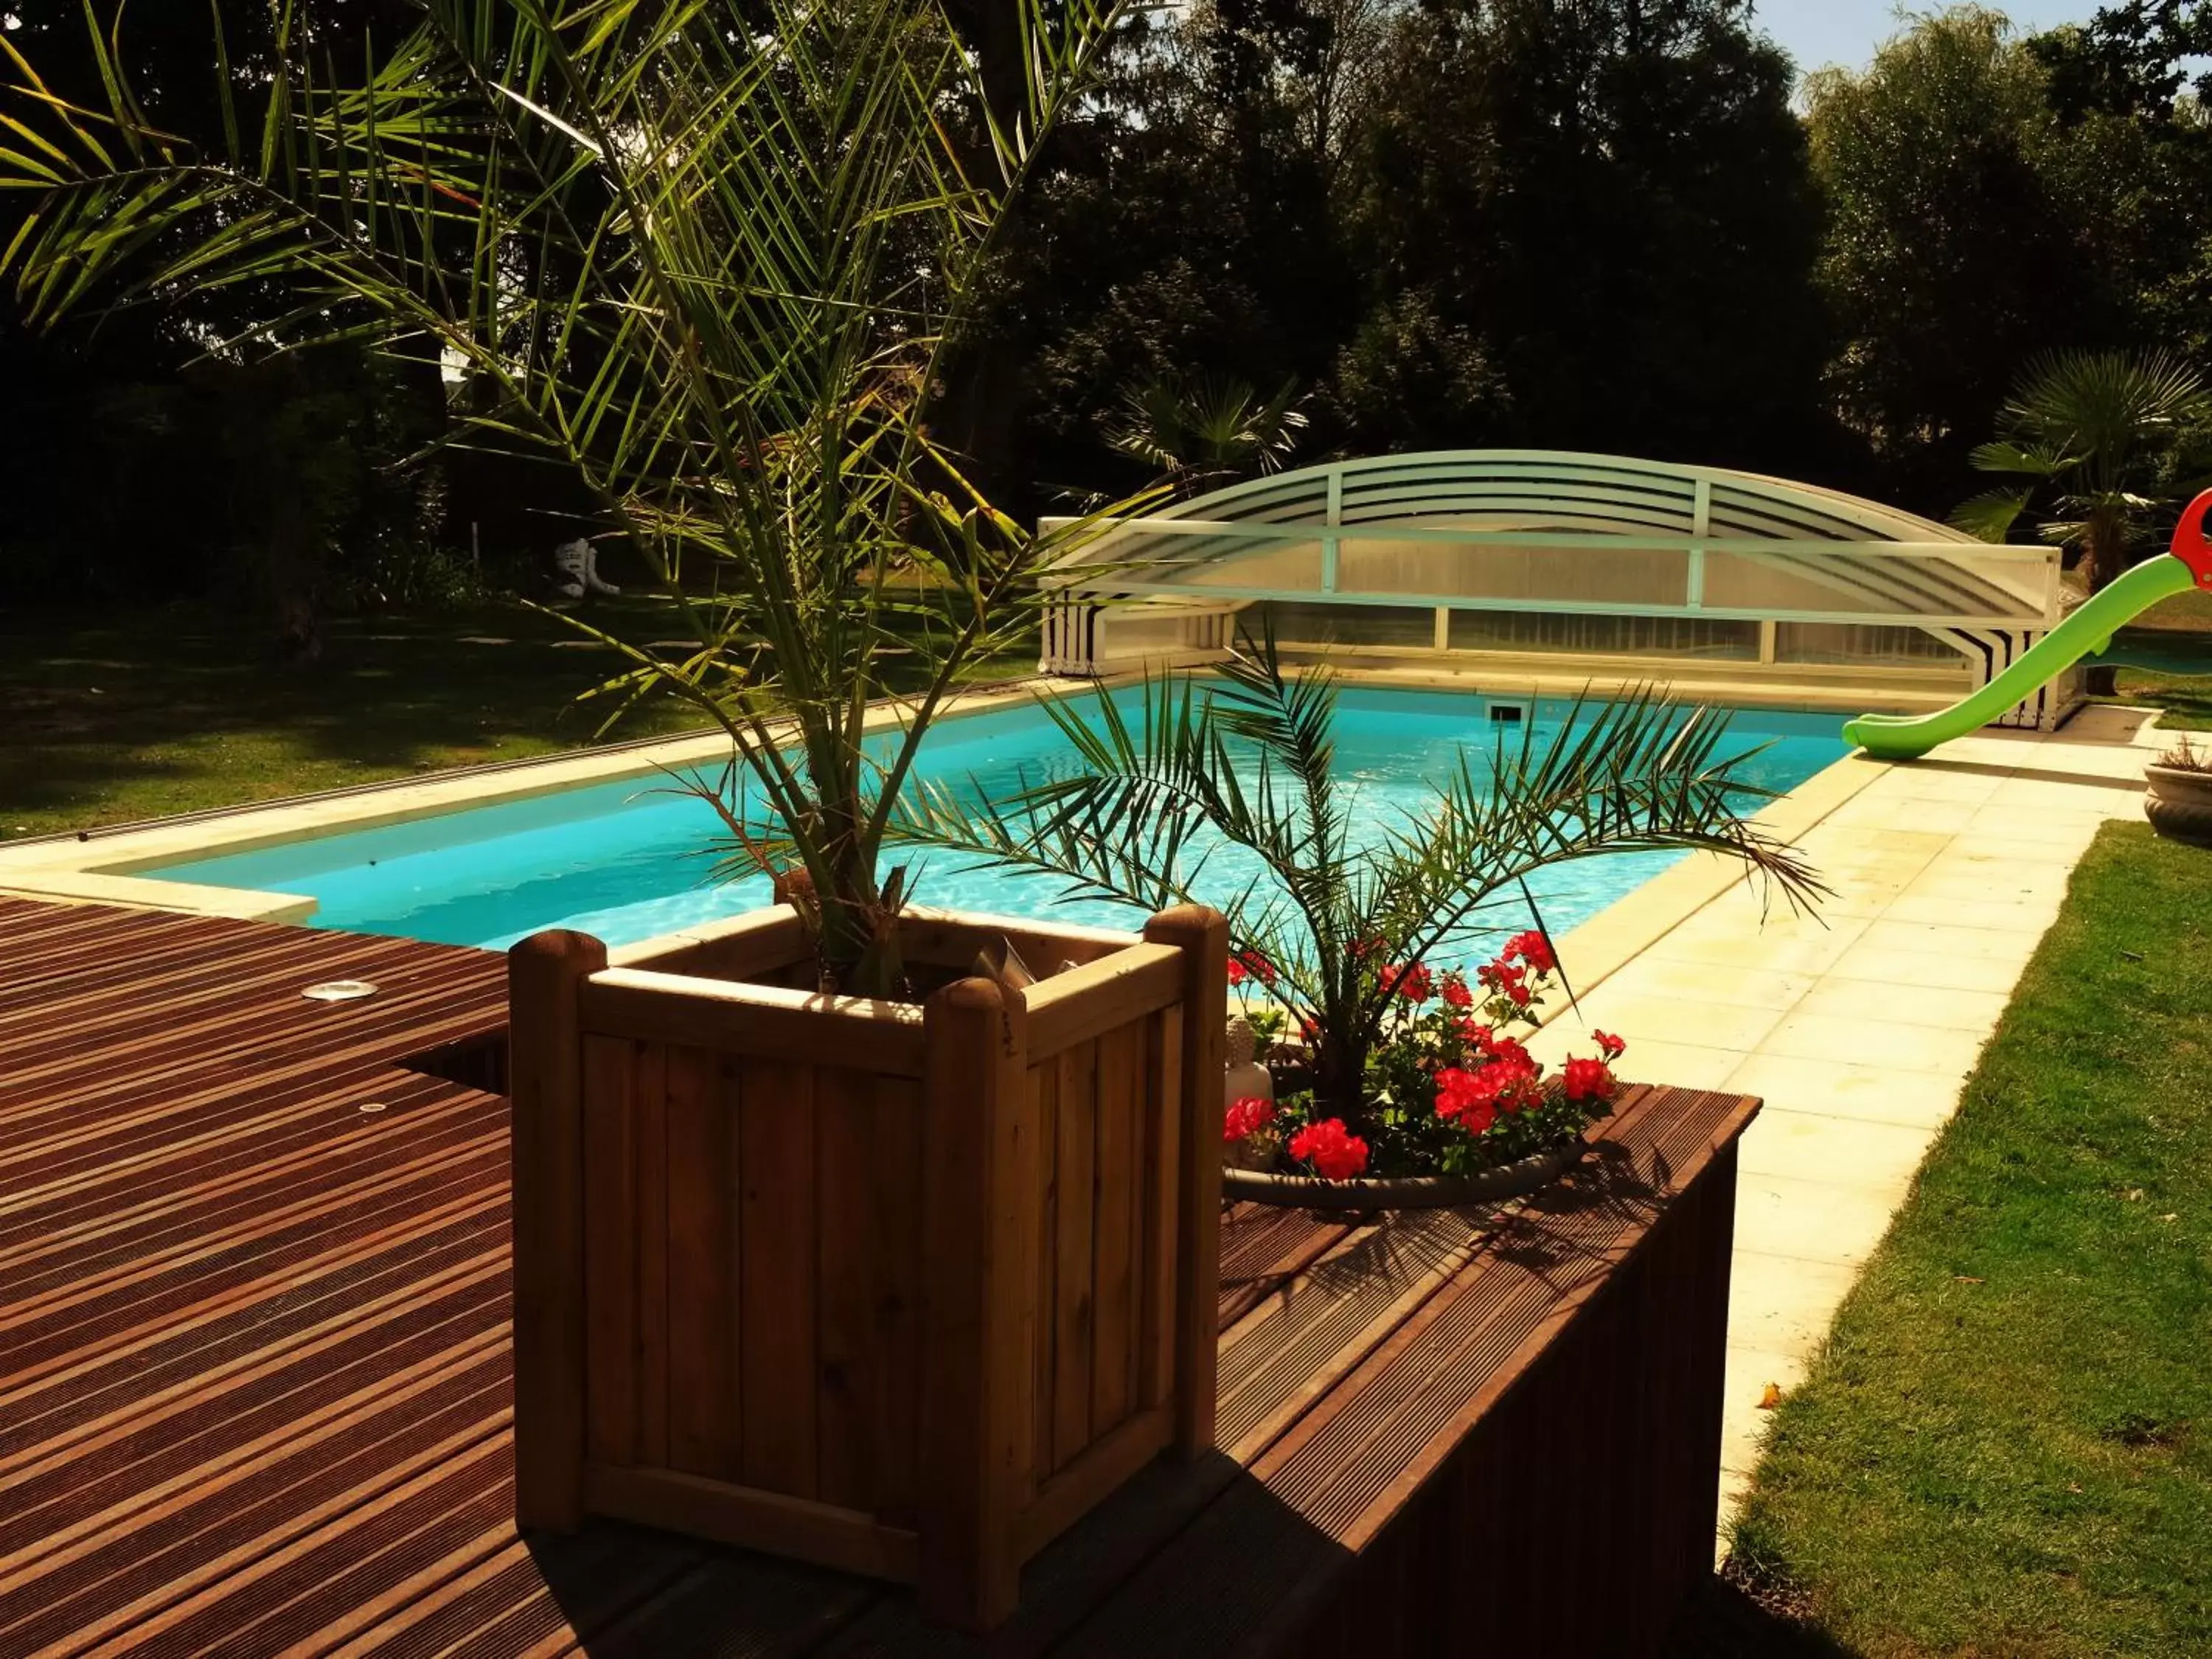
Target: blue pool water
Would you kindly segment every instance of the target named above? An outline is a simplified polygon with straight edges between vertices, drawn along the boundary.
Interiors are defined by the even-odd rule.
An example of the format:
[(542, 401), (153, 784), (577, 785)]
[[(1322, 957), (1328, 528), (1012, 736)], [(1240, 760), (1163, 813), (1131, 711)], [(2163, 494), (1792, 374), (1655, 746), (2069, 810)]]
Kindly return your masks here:
[[(582, 788), (147, 870), (147, 877), (314, 896), (313, 926), (499, 948), (544, 927), (576, 927), (620, 945), (741, 911), (766, 901), (766, 882), (714, 883), (709, 848), (720, 827), (709, 808), (651, 777)], [(1468, 695), (1346, 689), (1339, 702), (1337, 771), (1351, 787), (1359, 836), (1376, 841), (1429, 807), (1429, 783), (1450, 773), (1464, 744), (1487, 750), (1496, 740), (1490, 698)], [(1024, 707), (942, 722), (923, 744), (922, 772), (951, 787), (978, 787), (1000, 798), (1067, 763), (1066, 743), (1042, 709)], [(1059, 880), (968, 866), (949, 854), (921, 854), (915, 861), (917, 902), (1129, 927), (1139, 913), (1106, 901), (1059, 902)], [(1734, 751), (1770, 744), (1745, 775), (1768, 789), (1788, 790), (1847, 752), (1834, 717), (1749, 708), (1735, 714), (1727, 744)], [(1531, 884), (1545, 923), (1556, 933), (1574, 927), (1683, 855), (1638, 854), (1584, 861), (1547, 871)], [(1528, 709), (1541, 741), (1565, 719), (1565, 702), (1504, 699)], [(1224, 896), (1241, 888), (1251, 867), (1224, 858), (1206, 874)]]

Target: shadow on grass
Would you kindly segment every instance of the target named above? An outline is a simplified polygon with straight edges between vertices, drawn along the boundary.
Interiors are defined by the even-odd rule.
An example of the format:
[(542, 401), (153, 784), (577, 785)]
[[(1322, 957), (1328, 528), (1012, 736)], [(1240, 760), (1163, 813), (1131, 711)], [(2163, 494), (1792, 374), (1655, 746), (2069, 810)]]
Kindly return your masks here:
[[(186, 606), (98, 617), (20, 613), (0, 622), (0, 719), (11, 739), (0, 752), (0, 838), (87, 828), (367, 783), (445, 768), (523, 758), (599, 741), (654, 737), (705, 726), (701, 714), (666, 695), (631, 706), (613, 731), (599, 732), (617, 700), (576, 701), (629, 664), (556, 617), (507, 601), (422, 619), (382, 614), (331, 620), (320, 661), (280, 666), (265, 629), (252, 620)], [(580, 607), (586, 620), (633, 641), (677, 638), (685, 631), (662, 600), (629, 596)], [(977, 665), (976, 679), (1034, 672), (1034, 652), (1023, 647)]]
[(1857, 1652), (1802, 1622), (1795, 1606), (1796, 1598), (1778, 1589), (1756, 1583), (1731, 1562), (1693, 1591), (1672, 1633), (1662, 1659), (1857, 1659)]
[[(553, 618), (512, 606), (423, 622), (380, 617), (334, 621), (321, 661), (293, 667), (275, 663), (264, 633), (250, 621), (189, 610), (141, 613), (83, 626), (63, 617), (17, 616), (0, 630), (0, 713), (13, 738), (0, 764), (1, 838), (21, 824), (35, 834), (376, 781), (436, 768), (526, 756), (592, 741), (605, 711), (575, 699), (612, 672), (615, 661), (603, 648), (568, 646), (575, 636)], [(700, 723), (669, 705), (640, 709), (615, 736), (641, 736)]]

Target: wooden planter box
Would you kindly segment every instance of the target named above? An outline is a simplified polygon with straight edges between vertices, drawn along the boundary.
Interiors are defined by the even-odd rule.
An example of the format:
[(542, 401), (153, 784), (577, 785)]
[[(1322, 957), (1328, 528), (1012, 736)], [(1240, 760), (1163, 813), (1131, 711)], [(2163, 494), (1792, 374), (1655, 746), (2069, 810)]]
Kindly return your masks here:
[(1165, 911), (1137, 935), (924, 913), (906, 919), (903, 949), (918, 977), (964, 969), (985, 941), (1006, 936), (1037, 970), (1076, 963), (1020, 992), (982, 978), (954, 979), (920, 1004), (826, 998), (801, 989), (809, 958), (796, 915), (781, 906), (608, 963), (599, 941), (570, 932), (539, 933), (510, 951), (517, 1522), (562, 1531), (604, 1514), (917, 1585), (925, 1610), (953, 1624), (986, 1629), (1013, 1611), (1020, 1564), (1166, 1448), (1195, 1456), (1213, 1437), (1220, 1049), (1225, 1012), (1226, 925), (1206, 909)]

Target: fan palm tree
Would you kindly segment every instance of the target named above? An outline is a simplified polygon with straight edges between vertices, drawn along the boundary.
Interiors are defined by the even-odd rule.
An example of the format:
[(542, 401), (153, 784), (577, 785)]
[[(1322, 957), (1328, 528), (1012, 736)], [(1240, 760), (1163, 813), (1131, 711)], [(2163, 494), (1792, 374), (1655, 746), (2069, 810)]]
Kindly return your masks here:
[[(422, 0), (418, 27), (342, 83), (316, 74), (312, 7), (281, 0), (276, 54), (234, 77), (213, 8), (223, 143), (203, 150), (165, 132), (131, 86), (113, 30), (88, 20), (106, 106), (91, 110), (57, 94), (0, 33), (0, 185), (30, 204), (0, 259), (27, 317), (45, 325), (94, 299), (170, 304), (216, 289), (258, 296), (250, 327), (215, 350), (360, 337), (454, 381), (453, 441), (525, 452), (569, 469), (596, 502), (599, 532), (629, 541), (683, 611), (688, 648), (668, 653), (609, 639), (628, 666), (601, 689), (617, 705), (658, 687), (689, 700), (729, 734), (734, 760), (714, 794), (746, 866), (781, 872), (815, 928), (824, 984), (878, 994), (896, 988), (901, 872), (879, 868), (884, 830), (925, 730), (964, 667), (1026, 627), (1035, 573), (1095, 521), (1041, 539), (994, 509), (930, 439), (927, 422), (946, 348), (1040, 143), (1084, 87), (1119, 16), (1115, 0), (1006, 0), (1013, 42), (987, 65), (937, 0)], [(871, 703), (903, 686), (904, 726), (882, 753), (862, 742)], [(255, 88), (258, 116), (234, 101), (234, 84)]]
[(1193, 376), (1164, 375), (1139, 384), (1125, 392), (1121, 416), (1106, 434), (1110, 447), (1185, 484), (1272, 472), (1284, 465), (1294, 453), (1309, 422), (1297, 407), (1295, 382), (1286, 382), (1271, 397), (1262, 398), (1248, 381), (1202, 374)]
[(2046, 543), (2077, 549), (2087, 591), (2095, 592), (2126, 567), (2132, 551), (2147, 542), (2151, 524), (2160, 510), (2194, 490), (2157, 491), (2152, 479), (2157, 465), (2186, 428), (2212, 415), (2212, 388), (2193, 368), (2160, 351), (2141, 357), (2121, 352), (2067, 351), (2039, 358), (2029, 365), (2000, 414), (2000, 436), (1971, 453), (1975, 469), (2027, 481), (1978, 494), (1954, 510), (1950, 522), (1988, 541), (2003, 542), (2033, 507), (2046, 514), (2037, 532)]
[[(1650, 690), (1574, 706), (1558, 735), (1540, 744), (1531, 727), (1491, 755), (1464, 749), (1427, 815), (1373, 837), (1361, 834), (1355, 794), (1334, 771), (1335, 685), (1323, 671), (1285, 672), (1272, 635), (1249, 639), (1204, 681), (1177, 674), (1146, 683), (1135, 723), (1103, 691), (1091, 708), (1055, 701), (1050, 711), (1079, 762), (1073, 775), (1041, 779), (1009, 799), (993, 802), (975, 788), (924, 787), (902, 805), (893, 830), (902, 841), (1064, 878), (1070, 897), (1107, 896), (1151, 908), (1202, 901), (1226, 913), (1237, 956), (1265, 965), (1279, 999), (1306, 1016), (1314, 1056), (1316, 1115), (1370, 1128), (1364, 1078), (1395, 996), (1387, 963), (1412, 963), (1486, 933), (1528, 926), (1528, 878), (1553, 865), (1623, 852), (1680, 849), (1720, 852), (1777, 884), (1794, 906), (1825, 890), (1800, 856), (1743, 814), (1746, 805), (1766, 796), (1743, 773), (1756, 749), (1724, 755), (1725, 715), (1668, 705)], [(1241, 849), (1261, 871), (1224, 895), (1209, 872), (1224, 849)]]

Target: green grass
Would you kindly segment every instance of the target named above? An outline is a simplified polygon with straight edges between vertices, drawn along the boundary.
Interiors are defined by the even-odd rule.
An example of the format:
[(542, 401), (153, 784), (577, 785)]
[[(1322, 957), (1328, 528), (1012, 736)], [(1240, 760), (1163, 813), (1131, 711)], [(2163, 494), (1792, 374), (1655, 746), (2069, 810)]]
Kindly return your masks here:
[(2146, 825), (2125, 823), (2102, 832), (1898, 1220), (1845, 1302), (1807, 1381), (1784, 1402), (1735, 1545), (1738, 1577), (1814, 1629), (1762, 1651), (1843, 1651), (1885, 1659), (1923, 1656), (2201, 1656), (2212, 1652), (2212, 855), (2154, 839)]
[(2204, 674), (2178, 674), (2124, 667), (2118, 675), (2118, 701), (2132, 705), (2155, 707), (2165, 711), (2157, 723), (2161, 729), (2198, 731), (2212, 730), (2212, 678)]
[(2139, 615), (2134, 626), (2154, 632), (2184, 632), (2212, 633), (2212, 594), (2194, 588), (2163, 599)]
[[(592, 741), (605, 709), (574, 699), (620, 666), (620, 659), (557, 620), (513, 603), (423, 620), (380, 615), (331, 623), (323, 659), (309, 667), (278, 667), (265, 629), (234, 617), (182, 608), (97, 619), (17, 614), (0, 624), (0, 842), (348, 786), (435, 769), (545, 754)], [(682, 631), (657, 601), (624, 597), (587, 611), (593, 622), (625, 638), (680, 637)], [(661, 699), (632, 711), (612, 738), (648, 736), (702, 725), (697, 714)], [(980, 678), (1034, 668), (1034, 652), (981, 665)]]

